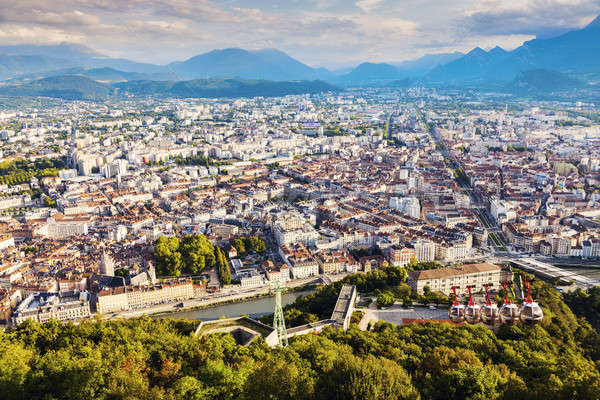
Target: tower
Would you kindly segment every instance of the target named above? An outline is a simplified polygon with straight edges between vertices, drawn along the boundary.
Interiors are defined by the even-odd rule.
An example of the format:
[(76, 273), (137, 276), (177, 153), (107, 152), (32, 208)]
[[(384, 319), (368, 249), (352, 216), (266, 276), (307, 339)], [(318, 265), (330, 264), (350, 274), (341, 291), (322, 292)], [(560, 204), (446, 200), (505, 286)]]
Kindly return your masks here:
[(114, 262), (112, 258), (105, 252), (103, 252), (100, 265), (100, 274), (103, 275), (114, 276)]
[(273, 281), (270, 285), (270, 291), (275, 294), (275, 303), (273, 325), (274, 328), (277, 332), (280, 347), (285, 347), (288, 345), (288, 341), (284, 318), (282, 306), (282, 300), (281, 293), (285, 291), (285, 286), (279, 281)]

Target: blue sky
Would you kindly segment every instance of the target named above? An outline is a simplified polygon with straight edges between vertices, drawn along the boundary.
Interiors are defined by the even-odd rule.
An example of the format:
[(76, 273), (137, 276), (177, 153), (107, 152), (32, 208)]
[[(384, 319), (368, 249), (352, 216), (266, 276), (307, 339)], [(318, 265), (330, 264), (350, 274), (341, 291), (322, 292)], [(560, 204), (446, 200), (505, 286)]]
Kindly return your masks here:
[(0, 44), (52, 44), (67, 42), (84, 44), (106, 55), (124, 57), (140, 61), (163, 63), (184, 59), (215, 48), (238, 47), (249, 49), (277, 48), (310, 65), (334, 68), (354, 65), (362, 61), (389, 62), (413, 59), (425, 54), (468, 50), (474, 47), (490, 48), (496, 45), (511, 49), (536, 36), (550, 36), (585, 25), (600, 13), (600, 0), (317, 0), (126, 0), (0, 0)]

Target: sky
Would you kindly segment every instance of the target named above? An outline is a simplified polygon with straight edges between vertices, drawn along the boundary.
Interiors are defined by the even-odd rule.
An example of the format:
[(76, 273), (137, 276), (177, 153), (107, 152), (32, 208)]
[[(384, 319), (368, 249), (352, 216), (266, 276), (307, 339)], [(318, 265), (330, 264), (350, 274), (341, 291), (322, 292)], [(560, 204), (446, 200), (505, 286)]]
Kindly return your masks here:
[(486, 49), (498, 45), (507, 49), (515, 48), (527, 40), (537, 37), (547, 37), (584, 26), (600, 14), (600, 0), (290, 0), (284, 1), (262, 0), (0, 0), (0, 45), (23, 44), (57, 44), (63, 42), (82, 44), (108, 56), (162, 64), (185, 59), (213, 49), (236, 47), (247, 49), (276, 48), (309, 65), (316, 67), (341, 68), (364, 62), (394, 62), (418, 58), (425, 54), (466, 51), (478, 46)]

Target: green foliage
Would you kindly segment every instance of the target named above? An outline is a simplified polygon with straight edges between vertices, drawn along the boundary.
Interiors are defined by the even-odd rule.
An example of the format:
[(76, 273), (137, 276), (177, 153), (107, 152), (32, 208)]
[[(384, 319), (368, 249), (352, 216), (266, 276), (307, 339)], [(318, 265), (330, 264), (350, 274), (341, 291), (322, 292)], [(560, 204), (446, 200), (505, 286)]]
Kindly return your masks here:
[(64, 159), (49, 159), (45, 158), (33, 160), (19, 158), (19, 159), (0, 161), (0, 184), (4, 184), (12, 186), (29, 182), (32, 177), (40, 179), (44, 177), (58, 176), (58, 170), (66, 168), (66, 163)]
[(395, 302), (395, 298), (393, 294), (393, 293), (386, 291), (379, 293), (377, 297), (377, 305), (379, 308), (388, 307), (394, 304)]
[[(40, 325), (29, 321), (0, 333), (0, 398), (9, 400), (82, 399), (250, 400), (259, 399), (373, 400), (424, 399), (548, 399), (600, 399), (599, 334), (584, 321), (576, 318), (556, 291), (549, 284), (534, 282), (533, 295), (543, 307), (545, 316), (541, 325), (504, 327), (496, 333), (481, 325), (457, 326), (445, 323), (416, 324), (397, 326), (384, 322), (377, 323), (372, 332), (362, 331), (353, 323), (347, 331), (325, 328), (320, 335), (307, 335), (292, 338), (288, 347), (271, 349), (260, 339), (245, 347), (237, 344), (231, 334), (221, 333), (200, 337), (193, 336), (197, 321), (142, 318), (117, 321), (86, 321), (79, 324), (63, 324), (53, 320)], [(339, 286), (331, 285), (324, 288), (310, 298), (300, 298), (290, 310), (310, 309), (329, 306), (329, 295), (337, 296)], [(398, 285), (399, 274), (391, 268), (376, 279), (372, 277), (362, 282), (353, 277), (347, 280), (362, 285)]]
[(243, 79), (222, 79), (212, 78), (210, 79), (199, 79), (175, 82), (169, 81), (154, 81), (142, 80), (117, 83), (111, 86), (117, 88), (120, 93), (126, 93), (138, 96), (146, 96), (150, 95), (167, 97), (186, 98), (223, 98), (267, 96), (282, 96), (295, 94), (314, 93), (337, 91), (336, 87), (322, 81), (274, 81)]
[(177, 277), (184, 273), (197, 275), (206, 268), (213, 268), (215, 265), (215, 248), (204, 235), (186, 235), (180, 240), (175, 237), (168, 237), (162, 236), (155, 242), (154, 249), (154, 256), (157, 271), (160, 275), (175, 276)]
[(48, 196), (44, 196), (43, 201), (45, 206), (47, 207), (51, 207), (55, 208), (56, 206), (56, 201), (52, 199), (52, 198)]
[(216, 266), (219, 277), (222, 284), (225, 285), (231, 284), (231, 273), (229, 265), (226, 258), (225, 252), (219, 247), (215, 247), (214, 254), (216, 262)]
[(237, 253), (242, 256), (246, 255), (248, 252), (263, 253), (267, 250), (266, 240), (257, 236), (250, 236), (248, 237), (233, 239), (231, 242), (232, 246), (236, 249)]
[(565, 294), (564, 298), (567, 305), (568, 305), (575, 315), (585, 318), (596, 330), (600, 332), (600, 287), (596, 286), (585, 291), (579, 289), (573, 292)]

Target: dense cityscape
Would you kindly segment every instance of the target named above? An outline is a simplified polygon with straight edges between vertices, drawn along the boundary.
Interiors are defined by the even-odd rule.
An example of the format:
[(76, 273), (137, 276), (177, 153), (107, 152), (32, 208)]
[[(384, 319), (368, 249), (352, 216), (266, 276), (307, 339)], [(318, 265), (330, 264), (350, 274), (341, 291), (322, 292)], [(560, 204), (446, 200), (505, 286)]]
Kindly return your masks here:
[[(366, 272), (383, 265), (406, 267), (414, 263), (436, 262), (445, 265), (473, 263), (538, 260), (564, 264), (594, 262), (600, 256), (600, 124), (593, 104), (486, 103), (468, 98), (457, 101), (436, 91), (417, 88), (405, 90), (360, 90), (340, 94), (208, 101), (127, 101), (110, 103), (66, 102), (42, 109), (8, 110), (2, 113), (2, 248), (2, 315), (5, 323), (20, 322), (25, 318), (71, 320), (198, 298), (205, 304), (244, 292), (250, 298), (276, 280), (298, 286), (318, 277), (327, 282), (349, 273)], [(201, 235), (210, 249), (190, 260), (190, 255), (172, 257), (177, 250), (160, 238)], [(425, 285), (448, 296), (452, 285), (443, 278)], [(584, 288), (590, 282), (575, 282)]]
[(379, 0), (286, 2), (235, 0), (78, 1), (50, 2), (30, 0), (0, 7), (0, 400), (535, 400), (600, 400), (600, 4), (594, 0), (406, 2)]

